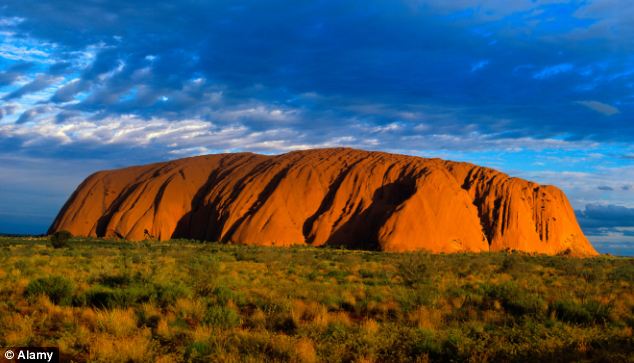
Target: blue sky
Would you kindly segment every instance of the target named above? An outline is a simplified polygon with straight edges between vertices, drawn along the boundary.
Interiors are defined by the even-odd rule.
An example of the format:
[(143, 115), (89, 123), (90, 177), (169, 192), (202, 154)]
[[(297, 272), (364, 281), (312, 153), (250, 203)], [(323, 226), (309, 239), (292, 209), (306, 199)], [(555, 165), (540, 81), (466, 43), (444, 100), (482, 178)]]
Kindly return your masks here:
[(512, 175), (559, 186), (566, 192), (587, 235), (600, 251), (634, 255), (634, 21), (634, 3), (625, 0), (543, 1), (530, 0), (504, 1), (279, 1), (68, 1), (4, 0), (0, 6), (0, 231), (7, 233), (43, 233), (75, 186), (92, 171), (200, 154), (236, 151), (275, 153), (310, 147), (345, 146), (467, 161), (499, 169)]

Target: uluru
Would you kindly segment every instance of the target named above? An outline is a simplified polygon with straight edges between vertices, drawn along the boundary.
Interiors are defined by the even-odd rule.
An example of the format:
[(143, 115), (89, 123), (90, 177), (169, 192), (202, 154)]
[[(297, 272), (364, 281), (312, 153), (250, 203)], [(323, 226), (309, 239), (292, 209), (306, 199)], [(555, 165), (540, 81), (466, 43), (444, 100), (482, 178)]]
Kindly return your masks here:
[(495, 170), (467, 163), (344, 148), (296, 151), (274, 156), (249, 153), (233, 153), (199, 156), (141, 166), (97, 172), (82, 182), (63, 207), (48, 232), (66, 230), (77, 236), (120, 238), (132, 240), (183, 238), (241, 244), (280, 246), (306, 245), (319, 246), (335, 245), (351, 248), (398, 252), (422, 250), (437, 253), (476, 252), (511, 250), (550, 254), (567, 253), (582, 256), (598, 254), (582, 232), (565, 194), (555, 186), (542, 185), (510, 176)]

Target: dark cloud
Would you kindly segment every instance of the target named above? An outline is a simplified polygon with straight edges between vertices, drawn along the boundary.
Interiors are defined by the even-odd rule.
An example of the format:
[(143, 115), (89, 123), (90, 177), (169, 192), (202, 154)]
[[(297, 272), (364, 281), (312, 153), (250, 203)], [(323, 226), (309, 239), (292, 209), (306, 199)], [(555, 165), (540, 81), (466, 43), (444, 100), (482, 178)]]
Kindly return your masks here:
[(579, 222), (583, 229), (593, 230), (600, 228), (634, 227), (634, 208), (629, 208), (624, 206), (612, 205), (593, 205), (591, 204), (586, 206), (584, 210), (575, 211)]
[(0, 72), (0, 86), (9, 85), (15, 82), (16, 80), (33, 66), (32, 63), (18, 63), (13, 65), (3, 72)]
[(37, 115), (45, 113), (51, 110), (52, 109), (48, 106), (40, 106), (29, 109), (23, 112), (18, 119), (17, 118), (16, 124), (22, 124), (33, 120)]
[(6, 116), (11, 115), (17, 110), (17, 106), (15, 105), (7, 105), (3, 106), (0, 106), (0, 120)]
[(585, 209), (575, 211), (579, 224), (586, 235), (600, 252), (626, 256), (634, 256), (634, 222), (634, 208), (616, 205), (586, 205)]
[(27, 94), (39, 91), (48, 87), (55, 81), (54, 77), (47, 75), (39, 75), (32, 81), (14, 91), (3, 97), (3, 100), (7, 101), (8, 100), (18, 99)]
[(597, 189), (605, 191), (613, 191), (614, 189), (612, 187), (603, 185), (604, 186), (598, 186)]
[[(199, 96), (218, 88), (225, 88), (225, 100), (239, 102), (253, 98), (265, 102), (287, 105), (305, 92), (338, 97), (344, 105), (363, 99), (366, 103), (383, 104), (409, 112), (415, 104), (431, 104), (437, 107), (460, 110), (461, 118), (452, 120), (457, 130), (464, 129), (465, 122), (473, 122), (480, 133), (507, 132), (517, 138), (529, 136), (543, 138), (564, 135), (571, 140), (632, 140), (634, 127), (630, 121), (634, 105), (622, 98), (631, 76), (617, 76), (634, 67), (628, 48), (620, 50), (601, 40), (601, 32), (588, 33), (571, 43), (566, 37), (573, 31), (590, 23), (575, 16), (582, 4), (514, 6), (488, 17), (485, 12), (475, 12), (472, 18), (451, 18), (465, 9), (434, 2), (418, 7), (406, 2), (378, 1), (370, 5), (358, 2), (294, 3), (290, 7), (288, 1), (245, 1), (240, 6), (228, 1), (205, 2), (135, 1), (81, 2), (60, 0), (53, 6), (34, 0), (8, 1), (7, 13), (26, 19), (17, 26), (27, 34), (56, 43), (68, 50), (80, 51), (90, 45), (101, 44), (96, 58), (81, 74), (79, 81), (61, 89), (51, 100), (55, 102), (67, 102), (80, 92), (91, 93), (73, 109), (109, 115), (133, 112), (148, 117), (190, 117), (203, 114), (210, 107)], [(326, 108), (341, 120), (350, 114), (329, 104), (312, 103), (301, 106), (318, 114)], [(611, 128), (601, 127), (600, 121), (604, 114), (596, 111), (598, 106), (617, 104), (619, 112), (610, 113)], [(206, 79), (205, 89), (187, 89), (188, 82), (199, 77)], [(374, 123), (385, 124), (394, 121), (374, 114)], [(472, 73), (473, 65), (486, 61), (488, 65)], [(558, 27), (552, 29), (547, 19), (557, 17)], [(504, 21), (504, 16), (532, 20)], [(501, 124), (490, 120), (506, 120)]]
[(87, 90), (90, 86), (90, 84), (79, 79), (77, 79), (68, 83), (62, 87), (57, 90), (50, 100), (51, 102), (60, 103), (67, 102), (73, 100), (75, 95), (83, 91)]
[[(82, 160), (98, 155), (101, 159), (124, 160), (128, 164), (166, 159), (190, 153), (243, 150), (277, 152), (300, 147), (341, 145), (396, 151), (419, 152), (426, 150), (482, 153), (548, 147), (564, 154), (568, 145), (629, 145), (634, 137), (632, 84), (634, 80), (634, 30), (626, 22), (634, 7), (623, 2), (617, 15), (595, 5), (614, 0), (598, 0), (565, 3), (528, 1), (486, 2), (414, 1), (293, 2), (288, 0), (254, 1), (144, 0), (74, 1), (3, 0), (2, 16), (24, 19), (10, 26), (16, 43), (10, 55), (32, 52), (35, 64), (9, 60), (0, 64), (0, 82), (6, 99), (21, 104), (16, 125), (6, 108), (0, 130), (0, 153), (24, 153), (30, 156)], [(579, 215), (585, 230), (600, 234), (623, 225), (603, 216), (610, 211), (590, 206)], [(59, 87), (34, 104), (27, 95), (51, 86)], [(634, 157), (629, 148), (621, 146), (617, 163), (628, 164)], [(613, 182), (594, 181), (588, 183), (606, 191)], [(596, 194), (617, 196), (623, 192), (602, 193), (591, 187)], [(17, 89), (16, 82), (33, 81)]]
[(60, 75), (65, 73), (71, 69), (72, 65), (70, 62), (59, 62), (50, 66), (48, 70), (48, 73), (52, 75)]
[(81, 118), (82, 114), (80, 112), (72, 111), (60, 111), (55, 117), (55, 122), (59, 124), (66, 122), (74, 118), (77, 119)]

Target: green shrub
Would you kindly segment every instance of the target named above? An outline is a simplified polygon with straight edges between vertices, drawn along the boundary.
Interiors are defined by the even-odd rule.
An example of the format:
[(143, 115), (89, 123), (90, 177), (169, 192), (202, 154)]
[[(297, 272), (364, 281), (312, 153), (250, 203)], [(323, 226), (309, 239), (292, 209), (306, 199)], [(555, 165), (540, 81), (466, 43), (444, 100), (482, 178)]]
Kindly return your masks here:
[(115, 288), (116, 287), (121, 287), (130, 285), (132, 282), (132, 278), (127, 274), (118, 274), (114, 275), (104, 275), (95, 280), (100, 284), (104, 286)]
[(406, 362), (427, 361), (419, 358), (424, 357), (435, 361), (456, 361), (455, 353), (451, 349), (435, 339), (431, 332), (420, 329), (406, 329), (402, 328), (396, 328), (392, 331), (385, 332), (386, 336), (380, 336), (377, 340), (381, 342), (378, 351), (378, 361), (385, 362)]
[(590, 314), (591, 321), (595, 323), (602, 323), (604, 324), (610, 321), (610, 314), (612, 310), (612, 304), (604, 304), (594, 300), (591, 300), (583, 304), (584, 309)]
[(102, 309), (123, 308), (131, 306), (134, 302), (132, 296), (123, 290), (113, 290), (113, 289), (97, 287), (86, 292), (84, 300), (82, 302), (89, 306), (96, 308)]
[(634, 284), (634, 260), (629, 260), (617, 266), (613, 269), (609, 275), (609, 278), (614, 281), (620, 280), (629, 282)]
[(73, 237), (71, 233), (67, 231), (63, 230), (62, 231), (58, 231), (54, 233), (54, 234), (50, 236), (51, 245), (55, 248), (62, 248), (67, 246), (68, 245), (68, 241)]
[(135, 286), (127, 288), (112, 288), (97, 286), (87, 291), (84, 295), (75, 300), (75, 304), (91, 306), (95, 308), (103, 309), (124, 308), (130, 307), (142, 303), (150, 301), (156, 298), (156, 292), (147, 288), (139, 286)]
[(65, 305), (71, 302), (74, 289), (72, 282), (64, 277), (54, 276), (53, 277), (41, 278), (30, 282), (26, 288), (24, 296), (32, 298), (39, 295), (47, 295), (52, 302), (58, 305)]
[(282, 332), (288, 335), (292, 335), (296, 333), (298, 326), (297, 324), (290, 314), (291, 313), (277, 313), (272, 316), (268, 321), (268, 328), (273, 331)]
[(499, 271), (509, 274), (516, 278), (523, 275), (528, 273), (532, 270), (532, 266), (527, 262), (524, 256), (516, 254), (510, 254), (505, 256), (501, 263)]
[(562, 321), (573, 323), (585, 324), (591, 320), (590, 314), (584, 309), (581, 305), (571, 301), (558, 301), (551, 305), (551, 309), (555, 314), (556, 318)]
[(161, 317), (158, 315), (149, 315), (143, 310), (139, 310), (136, 312), (138, 325), (140, 327), (149, 327), (154, 335), (155, 334), (161, 320)]
[(97, 280), (105, 286), (99, 285), (89, 289), (86, 293), (81, 296), (75, 297), (74, 304), (78, 306), (90, 306), (102, 309), (125, 308), (148, 302), (155, 302), (159, 307), (165, 308), (175, 303), (178, 298), (191, 296), (190, 290), (186, 286), (179, 284), (159, 284), (155, 285), (131, 284), (133, 280), (125, 275), (106, 275)]
[(402, 259), (397, 266), (399, 274), (402, 278), (405, 285), (411, 286), (422, 283), (429, 282), (433, 269), (433, 268), (429, 254), (422, 252), (417, 253), (413, 253), (402, 256)]
[(216, 302), (220, 305), (224, 305), (231, 301), (232, 301), (238, 305), (242, 305), (245, 303), (245, 299), (244, 294), (235, 291), (224, 286), (219, 286), (213, 289), (212, 294), (216, 298)]
[(187, 297), (191, 296), (190, 290), (185, 286), (181, 284), (166, 284), (162, 285), (155, 285), (153, 297), (154, 297), (158, 305), (164, 308), (174, 304), (176, 300), (183, 297)]
[(590, 301), (583, 304), (580, 304), (573, 301), (565, 300), (563, 301), (557, 301), (550, 306), (550, 311), (554, 313), (557, 319), (565, 322), (577, 324), (605, 323), (609, 321), (609, 315), (612, 307), (609, 305), (602, 304), (596, 301)]
[(207, 361), (205, 357), (211, 354), (212, 350), (209, 344), (202, 342), (193, 342), (188, 345), (185, 351), (184, 357), (185, 361), (192, 361), (196, 362), (201, 361)]
[(543, 313), (545, 309), (545, 303), (538, 295), (520, 288), (515, 283), (509, 282), (501, 284), (489, 286), (485, 288), (485, 296), (484, 303), (488, 305), (495, 300), (499, 301), (506, 311), (516, 316), (521, 316), (526, 315), (537, 316)]
[(220, 328), (226, 328), (224, 329), (235, 327), (241, 325), (241, 320), (240, 316), (237, 312), (230, 308), (223, 306), (213, 305), (208, 308), (203, 319), (203, 322), (208, 325)]

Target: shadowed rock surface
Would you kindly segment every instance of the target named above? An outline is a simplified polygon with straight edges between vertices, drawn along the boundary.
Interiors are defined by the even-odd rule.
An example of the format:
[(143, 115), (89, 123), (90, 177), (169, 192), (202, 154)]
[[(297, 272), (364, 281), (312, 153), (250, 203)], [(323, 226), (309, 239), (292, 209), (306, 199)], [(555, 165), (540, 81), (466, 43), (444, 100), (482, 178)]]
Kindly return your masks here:
[(131, 240), (185, 238), (247, 244), (285, 246), (306, 244), (315, 245), (343, 245), (347, 247), (388, 251), (428, 250), (432, 252), (497, 251), (508, 249), (553, 254), (568, 251), (576, 255), (597, 255), (581, 230), (564, 192), (552, 186), (540, 185), (472, 164), (342, 148), (300, 151), (274, 156), (245, 153), (210, 155), (94, 173), (81, 184), (63, 207), (49, 231), (67, 230), (78, 236), (117, 237)]

